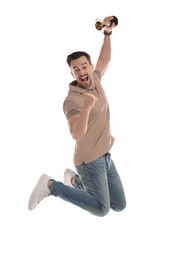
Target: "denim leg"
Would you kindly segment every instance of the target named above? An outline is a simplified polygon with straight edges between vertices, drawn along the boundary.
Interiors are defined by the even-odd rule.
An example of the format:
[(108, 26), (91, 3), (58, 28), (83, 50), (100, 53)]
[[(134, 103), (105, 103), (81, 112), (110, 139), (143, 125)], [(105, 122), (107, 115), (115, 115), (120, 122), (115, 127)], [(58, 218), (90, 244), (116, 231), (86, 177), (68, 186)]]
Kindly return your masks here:
[(81, 180), (80, 176), (76, 174), (75, 178), (76, 176), (75, 182), (75, 186), (74, 187), (79, 190), (85, 190), (85, 188)]
[(83, 163), (82, 165), (76, 167), (77, 170), (80, 176), (80, 180), (83, 182), (84, 190), (77, 189), (67, 186), (60, 182), (54, 181), (51, 187), (51, 194), (57, 197), (59, 197), (73, 204), (78, 206), (83, 209), (88, 211), (93, 214), (97, 216), (105, 216), (109, 212), (110, 206), (109, 187), (108, 189), (107, 177), (105, 157), (102, 157), (88, 164)]
[(107, 154), (90, 163), (86, 164), (84, 162), (81, 166), (76, 166), (77, 171), (79, 175), (76, 176), (76, 188), (69, 187), (58, 181), (54, 181), (51, 187), (51, 194), (57, 197), (59, 197), (97, 216), (104, 216), (108, 213), (110, 208), (111, 208), (117, 211), (120, 211), (124, 209), (126, 205), (126, 201), (124, 192), (122, 184), (118, 173), (116, 169), (112, 159), (110, 153)]
[(88, 211), (93, 214), (97, 216), (104, 216), (104, 215), (98, 202), (92, 195), (85, 191), (76, 189), (65, 185), (62, 182), (54, 181), (50, 189), (51, 191), (51, 195), (53, 195), (71, 203), (83, 209)]
[(110, 204), (109, 189), (107, 180), (107, 176), (105, 156), (103, 156), (90, 163), (84, 164), (86, 163), (81, 164), (80, 166), (76, 166), (77, 171), (80, 177), (80, 179), (83, 184), (85, 191), (92, 195), (98, 202), (101, 207), (102, 210), (106, 215), (110, 209)]
[(113, 161), (111, 158), (111, 154), (109, 153), (108, 153), (106, 158), (108, 165), (108, 170), (107, 168), (108, 176), (108, 182), (110, 198), (110, 207), (116, 211), (122, 211), (126, 206), (126, 200), (124, 191), (122, 183), (119, 175), (117, 171)]

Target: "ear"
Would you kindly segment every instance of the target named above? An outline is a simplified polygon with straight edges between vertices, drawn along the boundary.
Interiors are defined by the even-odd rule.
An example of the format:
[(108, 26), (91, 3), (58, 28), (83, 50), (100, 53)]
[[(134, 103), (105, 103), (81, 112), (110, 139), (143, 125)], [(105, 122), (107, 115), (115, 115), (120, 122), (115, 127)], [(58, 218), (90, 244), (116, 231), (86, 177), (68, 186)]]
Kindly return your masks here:
[(94, 66), (95, 65), (91, 64), (92, 71), (94, 71)]

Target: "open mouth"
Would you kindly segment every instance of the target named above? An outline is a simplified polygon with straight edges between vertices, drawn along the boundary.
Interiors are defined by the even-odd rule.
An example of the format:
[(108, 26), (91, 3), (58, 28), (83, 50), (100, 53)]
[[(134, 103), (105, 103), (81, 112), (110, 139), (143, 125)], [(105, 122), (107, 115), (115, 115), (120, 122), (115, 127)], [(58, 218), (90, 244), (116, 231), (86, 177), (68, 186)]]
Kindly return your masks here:
[(88, 76), (83, 76), (85, 77), (81, 77), (81, 81), (84, 83), (88, 82)]

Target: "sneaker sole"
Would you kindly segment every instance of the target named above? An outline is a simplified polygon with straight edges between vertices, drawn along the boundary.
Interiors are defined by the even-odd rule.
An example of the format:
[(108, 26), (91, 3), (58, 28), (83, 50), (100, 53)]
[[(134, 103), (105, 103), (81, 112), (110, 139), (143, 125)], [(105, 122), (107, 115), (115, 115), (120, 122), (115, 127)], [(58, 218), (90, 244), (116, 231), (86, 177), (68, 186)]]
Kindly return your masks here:
[(35, 207), (31, 207), (32, 202), (33, 198), (34, 197), (36, 192), (37, 192), (38, 188), (38, 186), (40, 186), (46, 177), (46, 174), (42, 174), (37, 183), (30, 196), (29, 203), (28, 204), (28, 208), (29, 210), (33, 210), (38, 204), (38, 203), (33, 206)]

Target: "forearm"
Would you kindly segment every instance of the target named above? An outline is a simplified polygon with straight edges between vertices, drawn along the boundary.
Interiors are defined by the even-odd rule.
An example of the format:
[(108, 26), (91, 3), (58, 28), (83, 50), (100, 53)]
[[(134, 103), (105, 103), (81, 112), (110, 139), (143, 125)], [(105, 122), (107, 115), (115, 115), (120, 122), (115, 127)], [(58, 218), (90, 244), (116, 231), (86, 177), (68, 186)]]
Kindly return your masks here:
[(89, 118), (90, 110), (86, 108), (87, 109), (83, 109), (80, 115), (79, 116), (79, 117), (74, 118), (70, 125), (70, 131), (72, 136), (76, 141), (80, 141), (86, 133), (87, 131), (88, 122)]
[(72, 135), (72, 136), (77, 142), (81, 140), (83, 138), (87, 131), (89, 118), (90, 112), (93, 107), (95, 104), (97, 100), (97, 97), (94, 95), (89, 93), (85, 93), (83, 97), (84, 99), (84, 104), (81, 112), (79, 116), (71, 118), (69, 121), (70, 131)]
[(109, 63), (111, 58), (111, 36), (104, 36), (104, 38), (103, 42), (99, 56), (99, 59), (104, 63)]
[(102, 45), (99, 56), (96, 66), (96, 70), (97, 70), (101, 71), (101, 75), (103, 76), (108, 67), (109, 64), (111, 59), (111, 36), (104, 36), (103, 44)]

